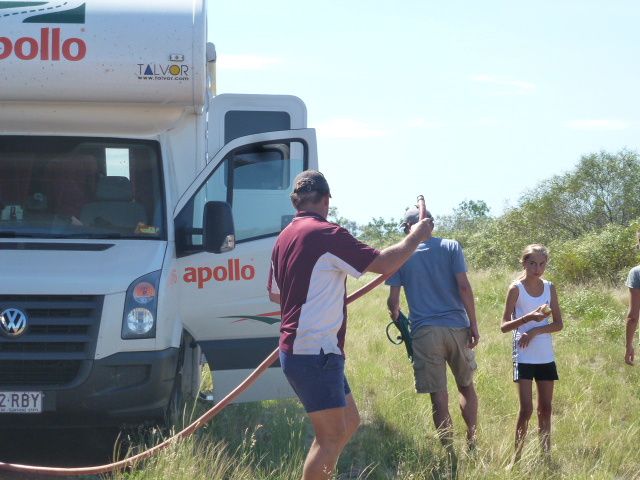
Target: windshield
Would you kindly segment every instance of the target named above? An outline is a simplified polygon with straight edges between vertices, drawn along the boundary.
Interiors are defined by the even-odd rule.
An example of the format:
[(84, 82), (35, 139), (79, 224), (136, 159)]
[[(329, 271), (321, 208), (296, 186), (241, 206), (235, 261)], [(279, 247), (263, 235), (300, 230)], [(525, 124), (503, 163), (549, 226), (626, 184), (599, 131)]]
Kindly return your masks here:
[(109, 238), (156, 239), (165, 238), (163, 194), (158, 142), (145, 141), (67, 137), (0, 136), (0, 238), (28, 237), (39, 238)]

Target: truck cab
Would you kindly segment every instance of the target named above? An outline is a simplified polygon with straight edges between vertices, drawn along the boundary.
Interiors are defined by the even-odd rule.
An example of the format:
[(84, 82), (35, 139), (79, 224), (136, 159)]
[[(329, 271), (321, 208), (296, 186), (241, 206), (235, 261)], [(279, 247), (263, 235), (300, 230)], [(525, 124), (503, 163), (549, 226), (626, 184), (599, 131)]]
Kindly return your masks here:
[[(207, 47), (205, 0), (155, 0), (134, 5), (122, 0), (71, 0), (67, 2), (0, 2), (0, 76), (4, 85), (0, 93), (0, 383), (0, 424), (29, 425), (56, 422), (79, 425), (175, 421), (186, 398), (195, 397), (199, 391), (201, 358), (205, 357), (213, 374), (214, 398), (221, 398), (278, 345), (280, 307), (270, 302), (266, 291), (271, 249), (277, 236), (295, 214), (289, 200), (293, 178), (304, 169), (317, 168), (315, 133), (307, 128), (306, 109), (300, 98), (284, 95), (212, 95), (214, 48)], [(280, 398), (292, 394), (277, 364), (241, 397), (240, 401)]]

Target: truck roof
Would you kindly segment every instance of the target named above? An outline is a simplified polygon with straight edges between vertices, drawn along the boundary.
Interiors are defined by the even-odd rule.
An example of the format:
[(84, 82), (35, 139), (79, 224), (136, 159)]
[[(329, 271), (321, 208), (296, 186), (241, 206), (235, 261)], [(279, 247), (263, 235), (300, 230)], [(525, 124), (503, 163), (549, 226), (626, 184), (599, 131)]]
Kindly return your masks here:
[(58, 104), (96, 102), (113, 104), (153, 104), (171, 107), (201, 109), (206, 99), (206, 11), (203, 0), (149, 0), (134, 2), (127, 0), (52, 0), (35, 2), (0, 1), (0, 102), (39, 104), (52, 101)]

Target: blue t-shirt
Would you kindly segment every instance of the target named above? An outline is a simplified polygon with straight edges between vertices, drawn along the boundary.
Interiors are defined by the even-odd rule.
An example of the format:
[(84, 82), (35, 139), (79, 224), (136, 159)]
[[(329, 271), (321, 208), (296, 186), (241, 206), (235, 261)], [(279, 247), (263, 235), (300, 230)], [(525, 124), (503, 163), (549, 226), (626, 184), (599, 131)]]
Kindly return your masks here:
[(640, 287), (640, 266), (636, 266), (631, 269), (628, 275), (627, 279), (626, 286), (630, 288), (639, 289)]
[(406, 263), (392, 276), (385, 283), (390, 286), (403, 286), (409, 307), (409, 319), (412, 332), (426, 325), (456, 328), (469, 327), (470, 323), (460, 295), (455, 275), (467, 271), (466, 263), (462, 249), (457, 241), (433, 237), (425, 243), (421, 243)]

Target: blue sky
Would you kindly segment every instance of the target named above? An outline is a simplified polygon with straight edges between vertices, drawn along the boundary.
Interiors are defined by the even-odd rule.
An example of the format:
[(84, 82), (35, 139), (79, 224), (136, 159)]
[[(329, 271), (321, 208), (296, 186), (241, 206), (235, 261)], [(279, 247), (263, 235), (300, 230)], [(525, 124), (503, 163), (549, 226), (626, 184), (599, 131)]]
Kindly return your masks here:
[(495, 215), (517, 202), (520, 195), (551, 176), (573, 169), (581, 155), (597, 151), (640, 150), (639, 88), (640, 2), (628, 0), (535, 1), (453, 1), (445, 2), (402, 0), (395, 2), (353, 0), (312, 2), (282, 0), (225, 2), (209, 0), (209, 39), (216, 44), (219, 59), (218, 93), (297, 94), (307, 105), (309, 126), (317, 129), (320, 170), (325, 173), (332, 188), (333, 204), (343, 216), (363, 224), (373, 217), (397, 218), (420, 192), (435, 215), (448, 214), (463, 200), (485, 200)]

